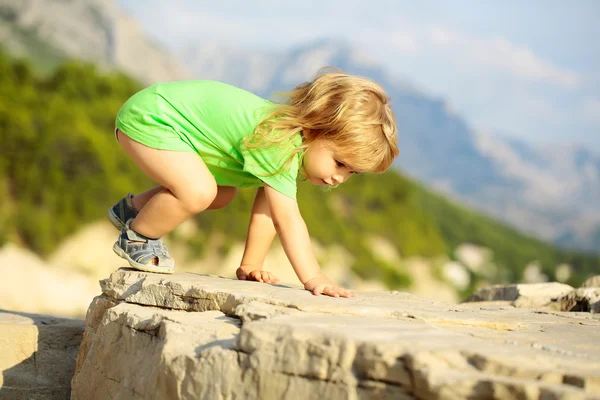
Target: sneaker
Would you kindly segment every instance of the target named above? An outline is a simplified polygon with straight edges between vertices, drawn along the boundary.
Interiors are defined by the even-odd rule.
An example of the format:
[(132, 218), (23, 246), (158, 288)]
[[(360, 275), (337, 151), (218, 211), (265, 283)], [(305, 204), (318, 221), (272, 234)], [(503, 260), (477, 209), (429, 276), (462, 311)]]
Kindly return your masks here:
[(138, 211), (133, 208), (132, 202), (133, 194), (129, 192), (128, 194), (108, 210), (108, 217), (111, 222), (118, 230), (122, 230), (129, 219), (133, 219), (138, 215)]
[[(142, 271), (169, 274), (174, 273), (174, 260), (169, 256), (168, 251), (161, 238), (157, 239), (148, 239), (141, 236), (131, 229), (130, 225), (133, 219), (129, 219), (122, 230), (118, 239), (113, 246), (113, 251), (121, 257), (127, 260), (132, 268)], [(154, 260), (158, 261), (156, 265), (150, 262)]]

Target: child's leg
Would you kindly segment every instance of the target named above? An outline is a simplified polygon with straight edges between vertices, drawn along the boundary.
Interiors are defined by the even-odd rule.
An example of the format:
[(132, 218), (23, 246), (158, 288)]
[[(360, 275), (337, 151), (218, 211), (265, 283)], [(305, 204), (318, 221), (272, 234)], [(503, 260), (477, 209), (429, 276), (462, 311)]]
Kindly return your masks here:
[(207, 209), (212, 210), (219, 209), (224, 207), (232, 201), (235, 196), (237, 192), (237, 188), (229, 186), (218, 186), (218, 190), (217, 195), (211, 204)]
[(151, 189), (133, 196), (132, 200), (132, 204), (135, 209), (139, 212), (147, 203), (153, 196), (162, 191), (166, 189), (162, 184)]
[[(237, 188), (228, 186), (218, 186), (218, 191), (216, 197), (207, 209), (211, 210), (223, 208), (233, 200), (237, 192)], [(134, 196), (132, 199), (132, 206), (139, 212), (153, 196), (165, 189), (163, 185), (157, 186), (147, 191)]]
[(198, 154), (191, 152), (166, 151), (153, 149), (131, 139), (119, 131), (119, 142), (126, 152), (146, 175), (165, 188), (153, 195), (131, 224), (131, 229), (144, 236), (152, 238), (159, 238), (171, 231), (189, 217), (204, 210), (211, 205), (217, 194), (217, 186), (214, 178)]

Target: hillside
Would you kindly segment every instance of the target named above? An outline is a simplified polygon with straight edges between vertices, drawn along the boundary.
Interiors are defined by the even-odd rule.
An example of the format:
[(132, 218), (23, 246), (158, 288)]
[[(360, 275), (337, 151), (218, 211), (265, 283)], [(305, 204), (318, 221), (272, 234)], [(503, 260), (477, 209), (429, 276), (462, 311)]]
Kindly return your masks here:
[[(72, 62), (62, 65), (51, 76), (39, 78), (27, 61), (14, 61), (0, 54), (0, 146), (3, 150), (0, 163), (0, 245), (8, 241), (20, 242), (42, 256), (49, 254), (61, 241), (87, 223), (103, 218), (107, 207), (127, 192), (147, 189), (151, 184), (124, 155), (114, 140), (112, 133), (114, 117), (121, 104), (140, 87), (123, 74), (100, 74), (94, 66)], [(446, 254), (451, 256), (458, 243), (470, 242), (492, 249), (498, 273), (493, 279), (515, 281), (520, 279), (524, 266), (534, 260), (539, 260), (545, 273), (553, 280), (555, 266), (561, 263), (571, 263), (575, 271), (569, 283), (576, 285), (600, 267), (599, 258), (559, 250), (473, 212), (460, 208), (394, 171), (380, 175), (358, 176), (329, 193), (305, 183), (299, 186), (299, 203), (312, 237), (325, 245), (337, 244), (346, 248), (354, 258), (351, 268), (361, 276), (384, 281), (391, 289), (410, 285), (410, 278), (400, 265), (391, 265), (376, 257), (367, 239), (371, 235), (388, 239), (403, 257), (418, 255), (428, 257)], [(229, 246), (245, 237), (254, 190), (242, 190), (226, 212), (205, 212), (196, 217), (202, 232), (189, 239), (189, 244), (199, 256), (206, 237), (219, 232), (229, 232), (221, 250), (226, 254)]]

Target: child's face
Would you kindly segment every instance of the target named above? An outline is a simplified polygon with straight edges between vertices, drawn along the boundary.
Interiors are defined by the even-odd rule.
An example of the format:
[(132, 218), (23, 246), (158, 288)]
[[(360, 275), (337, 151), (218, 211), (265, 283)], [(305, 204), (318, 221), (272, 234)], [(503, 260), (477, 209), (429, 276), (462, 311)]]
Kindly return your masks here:
[(328, 148), (326, 140), (316, 140), (310, 144), (305, 153), (303, 160), (304, 170), (308, 180), (315, 185), (336, 185), (345, 182), (354, 172), (348, 166), (344, 165), (342, 160), (338, 159), (333, 151)]

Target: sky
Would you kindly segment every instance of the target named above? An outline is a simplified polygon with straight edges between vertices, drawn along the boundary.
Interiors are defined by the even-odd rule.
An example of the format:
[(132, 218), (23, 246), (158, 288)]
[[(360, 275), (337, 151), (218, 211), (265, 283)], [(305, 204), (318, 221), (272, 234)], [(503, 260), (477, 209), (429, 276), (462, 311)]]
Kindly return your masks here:
[(600, 0), (561, 1), (557, 0), (452, 1), (356, 0), (329, 0), (292, 2), (279, 0), (229, 1), (159, 0), (117, 0), (124, 10), (134, 17), (151, 37), (174, 51), (191, 45), (198, 46), (220, 43), (245, 49), (282, 50), (324, 38), (344, 40), (368, 53), (392, 75), (411, 82), (430, 95), (442, 98), (476, 130), (523, 139), (531, 142), (583, 144), (600, 152), (600, 43)]

